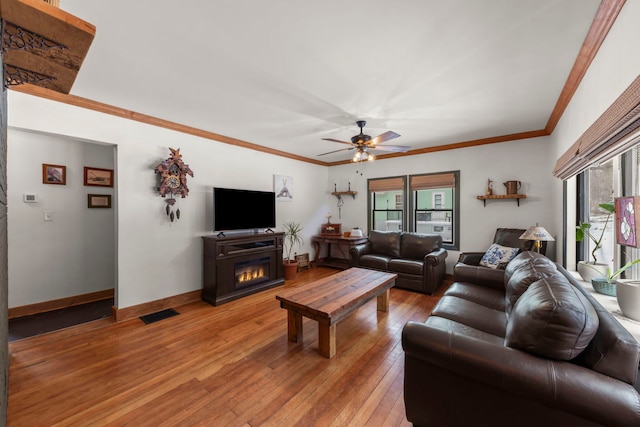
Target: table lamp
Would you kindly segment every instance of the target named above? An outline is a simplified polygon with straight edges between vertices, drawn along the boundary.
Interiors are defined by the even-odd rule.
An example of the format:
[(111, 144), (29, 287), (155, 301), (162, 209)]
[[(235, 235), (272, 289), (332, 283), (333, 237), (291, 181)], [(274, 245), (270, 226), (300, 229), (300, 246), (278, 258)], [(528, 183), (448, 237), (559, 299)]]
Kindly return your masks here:
[(536, 222), (536, 226), (531, 226), (518, 238), (524, 240), (534, 240), (534, 248), (539, 254), (541, 245), (541, 241), (553, 241), (555, 240), (551, 235), (545, 228), (540, 226)]

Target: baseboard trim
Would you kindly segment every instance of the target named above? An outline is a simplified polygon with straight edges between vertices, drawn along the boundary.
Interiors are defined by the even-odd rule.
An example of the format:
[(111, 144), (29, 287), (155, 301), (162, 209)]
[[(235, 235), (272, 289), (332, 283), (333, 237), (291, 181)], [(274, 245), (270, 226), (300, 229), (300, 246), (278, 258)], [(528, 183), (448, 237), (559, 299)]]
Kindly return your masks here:
[(118, 323), (133, 319), (145, 315), (166, 309), (171, 308), (201, 300), (201, 290), (198, 290), (182, 294), (133, 306), (122, 308), (113, 307), (115, 323)]
[(42, 313), (78, 305), (110, 298), (114, 298), (114, 289), (109, 289), (105, 290), (78, 295), (22, 306), (10, 308), (8, 310), (8, 318), (12, 319), (25, 316)]

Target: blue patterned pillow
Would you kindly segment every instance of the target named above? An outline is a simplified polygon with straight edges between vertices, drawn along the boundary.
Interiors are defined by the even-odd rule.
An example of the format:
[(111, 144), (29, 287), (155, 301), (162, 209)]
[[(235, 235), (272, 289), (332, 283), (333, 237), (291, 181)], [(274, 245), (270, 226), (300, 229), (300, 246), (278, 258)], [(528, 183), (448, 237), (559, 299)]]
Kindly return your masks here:
[(518, 253), (519, 249), (515, 248), (507, 247), (493, 243), (484, 255), (480, 261), (479, 265), (495, 269), (499, 268), (500, 265), (505, 265), (513, 259)]

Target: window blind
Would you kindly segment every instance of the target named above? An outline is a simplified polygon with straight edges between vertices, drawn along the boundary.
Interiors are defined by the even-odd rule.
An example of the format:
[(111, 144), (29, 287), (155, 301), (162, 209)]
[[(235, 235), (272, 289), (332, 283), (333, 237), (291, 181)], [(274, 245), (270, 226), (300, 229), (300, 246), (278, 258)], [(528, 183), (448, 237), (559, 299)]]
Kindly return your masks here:
[(640, 75), (631, 84), (616, 100), (581, 136), (557, 161), (554, 171), (554, 176), (565, 180), (581, 172), (594, 164), (606, 161), (628, 150), (638, 143), (640, 136)]
[(403, 177), (394, 177), (392, 178), (374, 179), (370, 179), (368, 183), (368, 187), (369, 191), (373, 192), (396, 191), (404, 189), (404, 181)]
[(445, 188), (450, 188), (455, 186), (455, 177), (454, 173), (444, 173), (440, 174), (416, 175), (410, 177), (410, 187), (412, 191)]

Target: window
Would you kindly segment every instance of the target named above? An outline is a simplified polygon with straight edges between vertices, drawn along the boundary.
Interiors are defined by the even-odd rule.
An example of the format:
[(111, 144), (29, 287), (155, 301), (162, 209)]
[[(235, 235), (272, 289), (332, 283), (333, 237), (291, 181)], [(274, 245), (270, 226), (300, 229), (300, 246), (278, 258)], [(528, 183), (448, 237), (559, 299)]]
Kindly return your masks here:
[(405, 230), (405, 197), (406, 177), (393, 177), (389, 178), (372, 179), (368, 180), (369, 200), (369, 211), (371, 214), (369, 220), (369, 230), (388, 231), (398, 231)]
[(443, 238), (443, 245), (449, 249), (457, 249), (459, 245), (459, 221), (457, 210), (459, 203), (459, 171), (385, 178), (370, 179), (368, 183), (369, 197), (369, 230), (388, 231), (411, 231), (430, 234), (440, 234)]
[(459, 192), (459, 172), (450, 172), (430, 174), (412, 175), (409, 180), (412, 205), (412, 225), (411, 230), (421, 233), (434, 234), (440, 234), (443, 239), (443, 244), (448, 248), (457, 248), (459, 241), (457, 229), (458, 220), (455, 214)]
[(444, 208), (444, 201), (443, 203), (444, 197), (444, 193), (440, 192), (434, 192), (433, 195), (433, 207), (436, 209), (440, 209)]
[(617, 168), (617, 159), (613, 159), (601, 165), (593, 166), (582, 173), (579, 182), (584, 191), (579, 192), (581, 199), (578, 204), (579, 208), (579, 222), (585, 222), (591, 225), (589, 233), (597, 239), (602, 235), (601, 247), (594, 251), (595, 243), (589, 238), (585, 238), (582, 242), (578, 242), (577, 253), (581, 260), (593, 261), (594, 255), (598, 263), (611, 264), (616, 257), (614, 251), (615, 247), (614, 218), (609, 218), (608, 213), (598, 205), (604, 203), (613, 203), (615, 191), (614, 186), (615, 177), (614, 172)]

